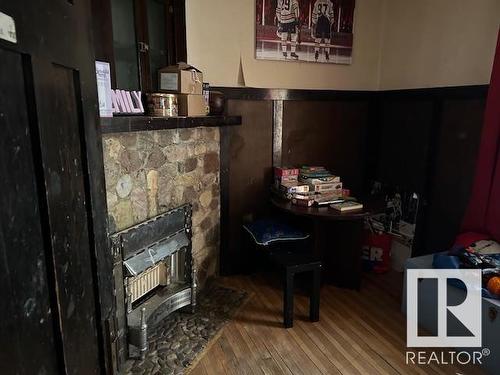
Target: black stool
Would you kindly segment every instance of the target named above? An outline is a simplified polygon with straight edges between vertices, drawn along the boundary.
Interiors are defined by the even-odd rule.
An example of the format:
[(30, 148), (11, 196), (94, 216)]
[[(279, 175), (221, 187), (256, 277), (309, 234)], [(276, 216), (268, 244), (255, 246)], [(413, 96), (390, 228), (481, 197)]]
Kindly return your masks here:
[(283, 298), (283, 317), (285, 329), (293, 327), (293, 322), (294, 302), (293, 304), (294, 281), (295, 275), (304, 272), (310, 272), (312, 277), (309, 286), (310, 299), (309, 306), (309, 317), (310, 321), (315, 322), (319, 321), (320, 288), (321, 268), (321, 262), (316, 258), (311, 255), (305, 254), (283, 253), (274, 253), (270, 255), (271, 260), (283, 270), (284, 275)]
[[(293, 326), (293, 304), (294, 278), (296, 274), (307, 272), (311, 272), (311, 278), (309, 287), (310, 293), (310, 320), (314, 322), (319, 321), (320, 281), (321, 264), (320, 260), (307, 253), (292, 252), (287, 250), (287, 244), (288, 247), (298, 241), (306, 239), (310, 236), (282, 222), (270, 219), (262, 219), (249, 224), (245, 224), (243, 227), (251, 236), (255, 244), (261, 247), (265, 248), (265, 252), (270, 260), (281, 269), (284, 275), (283, 300), (283, 317), (285, 329)], [(272, 246), (277, 243), (281, 244), (278, 248)]]

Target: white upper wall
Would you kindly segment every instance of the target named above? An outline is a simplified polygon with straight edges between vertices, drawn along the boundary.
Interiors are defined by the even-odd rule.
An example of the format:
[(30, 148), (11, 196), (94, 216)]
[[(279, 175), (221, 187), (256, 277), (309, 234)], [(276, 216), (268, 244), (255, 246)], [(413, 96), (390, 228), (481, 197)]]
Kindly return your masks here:
[(255, 60), (255, 0), (186, 0), (187, 46), (188, 62), (203, 71), (205, 81), (214, 86), (240, 86), (243, 82), (238, 78), (240, 74), (240, 59), (245, 85), (250, 87), (273, 88), (301, 88), (353, 90), (360, 89), (376, 89), (378, 85), (378, 75), (382, 8), (383, 0), (357, 0), (355, 12), (353, 60), (352, 65), (322, 64), (299, 62), (286, 62)]
[(500, 0), (356, 0), (353, 59), (352, 65), (317, 64), (313, 63), (264, 61), (255, 59), (255, 0), (186, 0), (187, 42), (188, 62), (204, 71), (204, 79), (213, 86), (240, 86), (244, 84), (249, 87), (357, 90), (366, 90), (488, 84), (500, 20)]
[(389, 89), (489, 84), (493, 59), (500, 22), (500, 0), (386, 0), (384, 14), (381, 42), (380, 89)]

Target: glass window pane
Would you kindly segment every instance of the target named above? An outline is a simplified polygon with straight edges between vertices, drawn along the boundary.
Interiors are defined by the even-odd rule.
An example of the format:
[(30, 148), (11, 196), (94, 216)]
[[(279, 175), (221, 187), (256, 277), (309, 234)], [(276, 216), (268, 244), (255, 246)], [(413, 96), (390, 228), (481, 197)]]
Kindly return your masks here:
[(157, 91), (158, 87), (158, 69), (167, 66), (166, 35), (166, 8), (165, 1), (161, 0), (147, 0), (148, 25), (149, 47), (150, 70), (152, 86), (152, 91)]
[(115, 65), (117, 88), (127, 90), (140, 90), (139, 80), (138, 62), (136, 38), (135, 33), (134, 10), (134, 4), (133, 0), (111, 0), (112, 10), (112, 19)]

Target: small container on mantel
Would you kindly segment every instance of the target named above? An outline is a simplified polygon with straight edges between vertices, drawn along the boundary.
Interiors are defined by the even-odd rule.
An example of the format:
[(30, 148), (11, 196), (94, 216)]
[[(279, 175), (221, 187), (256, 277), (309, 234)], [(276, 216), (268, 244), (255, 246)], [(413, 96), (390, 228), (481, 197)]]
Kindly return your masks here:
[(176, 94), (160, 93), (146, 93), (147, 100), (148, 114), (152, 116), (159, 117), (169, 117), (178, 116), (178, 99)]
[(225, 98), (223, 93), (218, 91), (210, 91), (209, 94), (209, 101), (210, 115), (219, 115), (223, 114), (225, 105)]

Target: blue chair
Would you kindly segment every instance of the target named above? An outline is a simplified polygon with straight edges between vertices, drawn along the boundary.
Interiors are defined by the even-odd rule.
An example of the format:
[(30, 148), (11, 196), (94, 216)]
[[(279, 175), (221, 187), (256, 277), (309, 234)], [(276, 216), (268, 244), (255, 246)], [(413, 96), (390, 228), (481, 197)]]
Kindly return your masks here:
[(263, 246), (268, 246), (278, 242), (289, 241), (299, 241), (309, 239), (309, 234), (306, 233), (286, 223), (273, 219), (261, 219), (248, 224), (244, 224), (243, 227), (251, 236), (256, 245)]
[[(263, 252), (273, 264), (278, 266), (282, 270), (284, 278), (283, 295), (283, 319), (285, 328), (293, 327), (293, 301), (294, 279), (296, 274), (306, 272), (310, 272), (312, 276), (310, 284), (310, 321), (319, 321), (320, 285), (320, 272), (322, 266), (320, 260), (308, 253), (300, 250), (304, 250), (307, 245), (308, 234), (284, 222), (274, 219), (261, 219), (248, 224), (243, 225), (244, 230), (248, 233), (254, 245), (259, 248), (262, 248)], [(297, 243), (302, 248), (297, 251), (296, 247)]]

